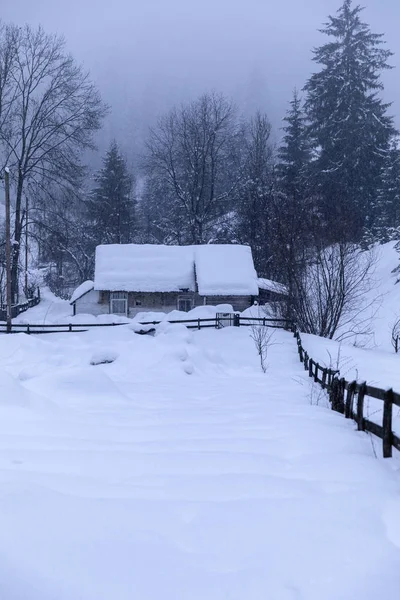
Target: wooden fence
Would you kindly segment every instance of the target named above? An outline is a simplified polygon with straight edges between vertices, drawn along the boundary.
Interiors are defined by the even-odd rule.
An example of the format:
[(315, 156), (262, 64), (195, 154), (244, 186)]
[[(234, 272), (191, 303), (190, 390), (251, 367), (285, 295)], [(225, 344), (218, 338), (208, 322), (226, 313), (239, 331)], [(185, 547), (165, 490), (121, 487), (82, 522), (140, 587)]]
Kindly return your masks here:
[[(264, 317), (243, 317), (238, 313), (234, 313), (229, 317), (196, 318), (188, 319), (167, 321), (171, 324), (184, 324), (188, 329), (221, 328), (227, 325), (238, 326), (268, 326), (274, 328), (278, 328), (291, 329), (291, 323), (284, 319), (276, 319)], [(111, 327), (132, 324), (129, 322), (121, 322), (119, 323), (93, 323), (89, 324), (79, 323), (55, 324), (40, 324), (12, 323), (11, 333), (41, 334), (48, 333), (78, 333), (87, 331), (93, 328), (104, 327)], [(149, 321), (137, 323), (145, 328), (142, 333), (149, 333), (148, 326), (158, 326), (162, 321)], [(0, 322), (0, 333), (7, 333), (6, 324)], [(141, 333), (139, 329), (137, 332)]]
[[(23, 312), (39, 304), (40, 300), (40, 292), (38, 289), (38, 294), (34, 297), (25, 301), (25, 302), (15, 305), (11, 306), (11, 319), (16, 317)], [(0, 309), (0, 321), (5, 321), (7, 317), (7, 313), (6, 306), (2, 305)]]
[[(382, 441), (383, 458), (392, 457), (392, 447), (400, 451), (400, 437), (392, 431), (392, 417), (394, 405), (400, 407), (400, 394), (395, 392), (391, 389), (381, 389), (369, 385), (365, 382), (349, 381), (340, 377), (339, 371), (324, 367), (310, 357), (303, 347), (299, 331), (294, 327), (294, 335), (297, 340), (299, 357), (310, 377), (328, 391), (332, 410), (342, 413), (347, 418), (356, 420), (358, 431), (367, 431), (379, 437)], [(366, 396), (383, 402), (383, 413), (382, 426), (364, 417), (364, 401)]]

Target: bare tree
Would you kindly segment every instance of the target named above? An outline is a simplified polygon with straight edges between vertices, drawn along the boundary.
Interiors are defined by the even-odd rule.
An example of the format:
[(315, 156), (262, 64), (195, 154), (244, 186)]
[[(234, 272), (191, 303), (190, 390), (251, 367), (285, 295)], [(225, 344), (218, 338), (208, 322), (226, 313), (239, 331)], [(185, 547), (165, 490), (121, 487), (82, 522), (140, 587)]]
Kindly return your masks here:
[(397, 354), (400, 348), (400, 318), (396, 318), (392, 326), (391, 335), (391, 342), (393, 347), (395, 351)]
[(250, 325), (250, 336), (253, 340), (258, 354), (260, 359), (260, 364), (261, 368), (264, 373), (267, 371), (267, 358), (269, 349), (272, 344), (273, 346), (273, 338), (274, 332), (267, 327), (263, 325), (258, 322), (254, 322), (254, 323)]
[(368, 325), (370, 316), (368, 310), (373, 302), (369, 298), (368, 294), (374, 286), (373, 276), (376, 259), (375, 254), (371, 251), (363, 251), (356, 245), (345, 243), (327, 247), (317, 246), (309, 250), (308, 262), (306, 266), (293, 271), (293, 295), (292, 302), (295, 318), (299, 326), (303, 331), (327, 337), (332, 339), (340, 327), (342, 338), (346, 333), (359, 334), (364, 333)]
[[(147, 199), (152, 208), (154, 221), (166, 229), (176, 231), (179, 243), (203, 243), (209, 239), (213, 227), (218, 219), (228, 211), (230, 198), (238, 176), (238, 170), (234, 168), (236, 152), (239, 144), (235, 145), (236, 125), (235, 110), (232, 104), (222, 96), (213, 93), (204, 95), (190, 104), (174, 109), (160, 119), (157, 126), (151, 130), (147, 145), (146, 167), (148, 176), (148, 190), (154, 195)], [(163, 191), (162, 197), (157, 193), (158, 189)]]
[(53, 183), (63, 187), (73, 186), (83, 173), (80, 158), (82, 151), (93, 148), (92, 135), (99, 128), (106, 109), (88, 75), (65, 51), (65, 41), (58, 36), (46, 34), (41, 27), (34, 29), (28, 26), (22, 28), (12, 25), (4, 26), (0, 26), (0, 148), (2, 165), (10, 167), (14, 190), (15, 212), (13, 239), (12, 286), (14, 301), (18, 290), (18, 267), (21, 237), (23, 228), (23, 197), (28, 183), (36, 180), (48, 185)]
[(244, 157), (241, 179), (236, 191), (237, 199), (237, 215), (236, 238), (251, 246), (257, 272), (265, 276), (269, 272), (271, 256), (271, 206), (275, 192), (276, 180), (274, 176), (274, 149), (270, 139), (271, 133), (271, 125), (266, 115), (258, 112), (249, 122), (244, 130), (243, 143)]

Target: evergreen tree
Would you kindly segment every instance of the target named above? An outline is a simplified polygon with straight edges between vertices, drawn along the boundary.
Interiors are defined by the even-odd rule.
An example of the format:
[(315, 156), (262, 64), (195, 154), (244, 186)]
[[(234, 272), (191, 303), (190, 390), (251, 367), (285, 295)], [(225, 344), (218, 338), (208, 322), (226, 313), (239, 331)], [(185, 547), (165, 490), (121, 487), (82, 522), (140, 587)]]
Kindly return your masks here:
[(279, 162), (277, 168), (281, 193), (273, 211), (272, 232), (274, 262), (278, 270), (278, 278), (288, 286), (288, 297), (287, 314), (288, 318), (293, 318), (292, 307), (294, 292), (294, 283), (300, 271), (304, 268), (307, 249), (310, 236), (313, 213), (312, 198), (308, 179), (311, 157), (311, 152), (306, 121), (302, 108), (301, 99), (295, 89), (288, 111), (284, 119), (285, 124), (283, 128), (284, 134), (278, 153)]
[(364, 235), (364, 239), (368, 244), (376, 242), (383, 243), (400, 237), (400, 150), (398, 144), (398, 140), (394, 139), (389, 150), (386, 155), (382, 175), (381, 184), (376, 201), (373, 205), (370, 217), (367, 224), (366, 231)]
[(306, 109), (316, 153), (313, 163), (316, 183), (321, 199), (322, 214), (332, 239), (356, 239), (360, 236), (365, 220), (377, 195), (384, 161), (394, 129), (392, 118), (387, 114), (388, 104), (383, 103), (379, 94), (383, 87), (380, 78), (382, 70), (389, 68), (388, 61), (392, 53), (382, 47), (383, 42), (381, 34), (372, 33), (368, 25), (361, 20), (361, 7), (352, 5), (352, 0), (345, 0), (336, 16), (330, 16), (327, 24), (321, 31), (333, 39), (314, 51), (314, 60), (322, 67), (320, 71), (312, 75), (305, 87), (307, 94)]
[(295, 90), (290, 104), (290, 108), (284, 118), (285, 125), (283, 128), (284, 134), (278, 154), (280, 161), (278, 167), (278, 172), (282, 189), (286, 194), (295, 200), (301, 201), (307, 194), (307, 177), (311, 159), (311, 150), (305, 116), (302, 110), (301, 100), (298, 94), (297, 90)]
[(87, 202), (87, 209), (89, 218), (92, 224), (93, 239), (95, 244), (110, 243), (120, 244), (132, 242), (135, 234), (135, 201), (132, 194), (133, 179), (127, 168), (126, 162), (121, 154), (115, 141), (111, 145), (103, 160), (103, 168), (95, 175), (96, 186)]

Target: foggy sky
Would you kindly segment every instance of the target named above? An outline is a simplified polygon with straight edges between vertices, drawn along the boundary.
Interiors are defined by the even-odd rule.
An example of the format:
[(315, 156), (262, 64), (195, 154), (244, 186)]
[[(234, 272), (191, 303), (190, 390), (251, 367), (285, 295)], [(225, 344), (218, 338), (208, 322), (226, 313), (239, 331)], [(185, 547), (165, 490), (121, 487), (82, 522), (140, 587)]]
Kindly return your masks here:
[[(64, 34), (70, 53), (89, 70), (104, 99), (112, 108), (101, 136), (101, 147), (115, 137), (127, 154), (132, 155), (140, 146), (148, 126), (157, 116), (175, 103), (195, 97), (205, 91), (216, 90), (233, 97), (241, 112), (250, 113), (258, 109), (265, 111), (273, 124), (276, 138), (280, 136), (279, 128), (294, 87), (301, 89), (311, 72), (317, 68), (311, 61), (313, 47), (320, 44), (323, 38), (317, 30), (340, 5), (340, 0), (0, 0), (0, 18), (22, 25), (25, 21), (33, 25), (42, 24), (46, 31)], [(400, 39), (398, 35), (398, 23), (400, 19), (400, 0), (365, 0), (364, 18), (372, 27), (372, 31), (384, 33), (389, 48), (396, 53), (390, 62), (400, 68)], [(400, 70), (394, 69), (384, 74), (385, 100), (393, 101), (392, 112), (400, 126)]]

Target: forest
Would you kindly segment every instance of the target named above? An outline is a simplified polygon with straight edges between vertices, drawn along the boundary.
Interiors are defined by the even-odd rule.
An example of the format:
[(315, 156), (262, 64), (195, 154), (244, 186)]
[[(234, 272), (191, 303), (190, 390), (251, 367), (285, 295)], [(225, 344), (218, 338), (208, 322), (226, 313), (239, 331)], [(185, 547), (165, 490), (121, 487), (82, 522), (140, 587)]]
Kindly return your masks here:
[[(88, 72), (67, 52), (65, 40), (42, 29), (3, 23), (0, 27), (0, 167), (10, 169), (12, 214), (12, 294), (14, 303), (32, 295), (40, 280), (64, 298), (78, 285), (93, 276), (95, 247), (100, 244), (143, 243), (182, 244), (239, 243), (251, 246), (258, 275), (286, 284), (289, 293), (284, 315), (297, 321), (301, 330), (332, 337), (345, 313), (355, 306), (369, 284), (374, 259), (364, 251), (379, 243), (400, 239), (400, 148), (390, 104), (383, 101), (382, 73), (391, 67), (391, 51), (386, 48), (384, 37), (363, 20), (363, 8), (346, 0), (321, 28), (326, 42), (313, 50), (314, 71), (300, 90), (295, 89), (288, 101), (283, 127), (274, 143), (270, 120), (263, 110), (245, 118), (233, 100), (213, 90), (169, 110), (150, 128), (137, 168), (132, 172), (116, 138), (102, 158), (102, 168), (93, 174), (87, 164), (87, 155), (96, 151), (95, 139), (110, 108), (106, 106)], [(4, 305), (5, 265), (5, 222), (1, 222), (0, 273), (1, 301)]]

